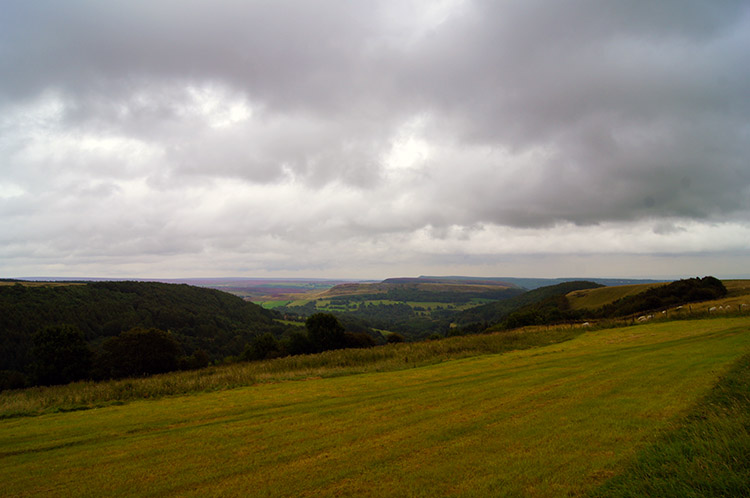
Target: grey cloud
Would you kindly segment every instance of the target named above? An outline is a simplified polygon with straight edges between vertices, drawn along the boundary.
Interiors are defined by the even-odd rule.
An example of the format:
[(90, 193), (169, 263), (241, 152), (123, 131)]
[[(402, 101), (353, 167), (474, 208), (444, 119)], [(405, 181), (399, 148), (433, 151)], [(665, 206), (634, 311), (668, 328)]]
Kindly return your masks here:
[(4, 43), (14, 48), (3, 52), (2, 65), (9, 76), (2, 85), (3, 91), (16, 95), (35, 91), (48, 86), (59, 86), (75, 94), (99, 91), (105, 94), (138, 85), (141, 78), (201, 81), (207, 78), (228, 81), (260, 99), (281, 107), (319, 106), (322, 101), (346, 94), (345, 89), (362, 76), (357, 70), (361, 49), (371, 30), (371, 22), (378, 17), (367, 7), (337, 0), (312, 3), (287, 1), (250, 3), (227, 0), (209, 3), (197, 1), (139, 1), (115, 4), (75, 0), (64, 4), (57, 2), (8, 2), (3, 25)]
[[(201, 1), (66, 2), (5, 1), (0, 32), (0, 193), (19, 188), (26, 193), (0, 199), (7, 243), (22, 238), (70, 250), (76, 240), (90, 240), (89, 254), (113, 254), (103, 241), (110, 237), (129, 253), (196, 254), (215, 248), (251, 252), (255, 241), (263, 239), (268, 254), (315, 241), (323, 233), (345, 248), (349, 239), (365, 247), (411, 235), (427, 226), (433, 239), (458, 239), (484, 225), (541, 228), (562, 224), (587, 225), (649, 221), (657, 234), (674, 235), (679, 220), (745, 220), (750, 212), (750, 11), (747, 2), (649, 1), (619, 2), (466, 1), (455, 8), (441, 24), (418, 27), (418, 16), (427, 6), (397, 2)], [(289, 187), (265, 203), (227, 198), (225, 211), (183, 207), (181, 203), (208, 204), (212, 195), (241, 196), (219, 188), (225, 180), (244, 187)], [(386, 162), (406, 125), (417, 119), (415, 137), (427, 143), (427, 157), (399, 170)], [(216, 116), (230, 115), (232, 104), (247, 106), (248, 115), (222, 127), (211, 121), (217, 117), (200, 110), (202, 91), (216, 100)], [(60, 105), (59, 111), (28, 119), (27, 110), (46, 98)], [(233, 218), (232, 213), (249, 211), (262, 221)], [(315, 264), (324, 267), (331, 250), (323, 248)], [(284, 269), (288, 262), (267, 257), (268, 263)]]
[[(519, 151), (540, 146), (551, 151), (554, 158), (535, 168), (539, 181), (514, 190), (503, 175), (492, 175), (504, 165), (487, 163), (459, 196), (474, 204), (483, 200), (475, 197), (471, 184), (483, 189), (497, 176), (496, 191), (483, 199), (487, 219), (501, 224), (542, 225), (564, 220), (580, 223), (635, 219), (647, 216), (679, 216), (703, 218), (746, 211), (747, 159), (750, 148), (747, 132), (750, 121), (750, 56), (747, 50), (750, 12), (746, 3), (623, 3), (581, 2), (558, 3), (530, 2), (480, 2), (475, 12), (445, 29), (437, 40), (424, 41), (418, 67), (406, 83), (439, 118), (441, 128), (464, 143), (489, 146), (506, 144)], [(679, 185), (683, 177), (692, 178), (691, 189)], [(497, 196), (512, 202), (497, 202)]]

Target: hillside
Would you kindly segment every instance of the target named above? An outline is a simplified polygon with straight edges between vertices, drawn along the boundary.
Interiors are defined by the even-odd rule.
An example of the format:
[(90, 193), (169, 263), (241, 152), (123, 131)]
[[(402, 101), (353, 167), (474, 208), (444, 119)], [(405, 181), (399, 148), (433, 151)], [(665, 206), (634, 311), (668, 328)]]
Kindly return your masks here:
[(490, 279), (452, 278), (443, 279), (435, 277), (429, 278), (422, 277), (418, 278), (392, 278), (376, 283), (350, 283), (340, 284), (322, 292), (308, 294), (303, 297), (310, 299), (326, 299), (346, 297), (363, 299), (385, 299), (401, 301), (423, 301), (454, 302), (467, 301), (473, 298), (498, 299), (521, 291), (517, 286), (500, 281), (495, 281)]
[(573, 281), (537, 288), (509, 299), (486, 304), (463, 311), (454, 318), (454, 322), (461, 326), (465, 326), (474, 323), (493, 324), (501, 321), (512, 313), (526, 306), (532, 305), (557, 296), (563, 296), (586, 289), (598, 289), (603, 285), (588, 281)]
[(137, 327), (154, 328), (172, 332), (187, 356), (199, 348), (208, 353), (211, 358), (217, 359), (241, 353), (249, 340), (257, 334), (269, 332), (279, 335), (286, 329), (274, 321), (274, 313), (227, 293), (211, 289), (190, 286), (149, 282), (90, 282), (85, 284), (69, 285), (14, 284), (0, 286), (0, 348), (4, 352), (0, 357), (0, 370), (28, 372), (33, 359), (31, 352), (33, 334), (49, 326), (65, 324), (80, 330), (91, 347), (98, 348), (105, 339)]
[[(397, 370), (318, 378), (326, 368), (316, 368), (298, 380), (141, 401), (91, 410), (0, 420), (0, 477), (6, 494), (13, 496), (208, 496), (535, 496), (587, 496), (611, 479), (627, 474), (639, 451), (672, 432), (750, 346), (748, 317), (650, 324), (584, 333), (567, 342), (525, 351), (484, 355), (409, 369), (407, 365), (415, 345), (394, 345), (383, 350), (401, 357)], [(706, 468), (692, 464), (680, 451), (696, 454), (684, 444), (671, 452), (678, 457), (663, 477), (685, 469), (705, 486), (715, 482), (724, 488), (695, 488), (682, 496), (742, 496), (749, 489), (739, 456), (748, 452), (747, 438), (715, 423), (703, 428), (699, 449), (731, 442), (732, 451)], [(346, 351), (325, 354), (331, 365), (343, 365)], [(714, 468), (729, 476), (725, 482), (711, 481)], [(455, 347), (468, 338), (444, 339)], [(508, 335), (474, 336), (485, 341)], [(266, 362), (265, 371), (273, 371), (278, 362)], [(650, 476), (635, 473), (637, 485)], [(218, 373), (215, 369), (204, 372), (207, 378)]]
[(710, 276), (700, 278), (691, 278), (678, 280), (665, 285), (649, 287), (642, 292), (628, 295), (604, 305), (592, 312), (592, 316), (610, 318), (660, 311), (666, 312), (668, 309), (724, 298), (728, 292), (726, 288), (720, 280)]
[(644, 292), (650, 288), (665, 285), (667, 283), (649, 283), (647, 284), (636, 284), (604, 287), (572, 291), (566, 296), (572, 310), (594, 310), (622, 298), (634, 295)]
[(349, 324), (357, 323), (362, 327), (401, 334), (413, 341), (447, 333), (453, 316), (460, 311), (488, 302), (506, 300), (523, 293), (523, 289), (498, 280), (462, 277), (432, 278), (421, 277), (417, 278), (394, 278), (375, 283), (347, 283), (335, 286), (325, 291), (292, 296), (286, 296), (290, 299), (264, 302), (264, 306), (271, 307), (290, 318), (303, 318), (318, 312), (334, 313)]

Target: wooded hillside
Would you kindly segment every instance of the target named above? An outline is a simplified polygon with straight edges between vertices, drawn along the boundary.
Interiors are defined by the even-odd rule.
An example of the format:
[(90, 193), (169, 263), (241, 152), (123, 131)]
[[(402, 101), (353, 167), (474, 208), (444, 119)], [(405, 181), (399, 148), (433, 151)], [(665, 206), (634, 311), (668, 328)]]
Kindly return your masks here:
[(192, 286), (147, 282), (93, 282), (81, 285), (29, 286), (19, 283), (0, 287), (0, 370), (28, 373), (34, 360), (32, 353), (32, 339), (35, 333), (53, 326), (67, 325), (82, 332), (87, 343), (96, 351), (106, 339), (135, 328), (154, 328), (170, 332), (172, 337), (177, 340), (185, 355), (190, 355), (197, 350), (204, 350), (212, 359), (241, 354), (249, 341), (258, 334), (271, 333), (279, 338), (288, 327), (273, 321), (276, 313), (225, 292)]

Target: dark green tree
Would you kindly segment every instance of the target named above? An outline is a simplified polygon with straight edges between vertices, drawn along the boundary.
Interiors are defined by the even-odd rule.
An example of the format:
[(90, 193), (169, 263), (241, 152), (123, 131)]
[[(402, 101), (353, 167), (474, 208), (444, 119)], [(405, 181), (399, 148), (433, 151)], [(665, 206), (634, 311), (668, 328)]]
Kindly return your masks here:
[(312, 315), (307, 319), (305, 324), (311, 341), (318, 351), (322, 351), (345, 348), (346, 344), (345, 330), (335, 315), (327, 313), (317, 313)]
[(184, 370), (194, 370), (204, 368), (210, 364), (210, 358), (208, 354), (203, 349), (199, 349), (194, 351), (192, 355), (180, 358), (179, 363), (179, 369)]
[(402, 335), (398, 333), (392, 333), (387, 336), (386, 341), (388, 343), (398, 343), (405, 342), (405, 337)]
[(375, 340), (369, 335), (365, 333), (361, 332), (350, 332), (348, 331), (344, 333), (345, 342), (346, 348), (365, 348), (374, 347), (376, 344)]
[(278, 342), (271, 333), (265, 333), (254, 338), (247, 346), (243, 355), (244, 360), (260, 360), (277, 357), (280, 355), (280, 347)]
[(37, 384), (46, 385), (63, 384), (82, 379), (89, 375), (92, 362), (92, 353), (87, 344), (83, 334), (80, 330), (69, 325), (58, 325), (45, 328), (33, 335), (34, 379)]
[(315, 352), (315, 348), (307, 333), (300, 331), (294, 331), (285, 339), (283, 341), (284, 346), (288, 354), (293, 355), (310, 354)]
[(24, 388), (28, 385), (28, 381), (26, 377), (23, 373), (16, 371), (4, 370), (0, 370), (0, 391), (7, 390)]
[(140, 376), (168, 372), (178, 369), (181, 352), (181, 348), (178, 342), (170, 333), (154, 328), (149, 329), (135, 328), (107, 340), (103, 345), (102, 366), (106, 376), (118, 378), (119, 377)]

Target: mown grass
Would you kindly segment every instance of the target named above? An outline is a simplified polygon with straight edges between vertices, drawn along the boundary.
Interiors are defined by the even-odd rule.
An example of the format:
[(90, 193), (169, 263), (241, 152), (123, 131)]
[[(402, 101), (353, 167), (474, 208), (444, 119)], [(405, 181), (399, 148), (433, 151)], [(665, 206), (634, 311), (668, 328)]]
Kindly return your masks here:
[(177, 372), (148, 377), (100, 382), (79, 382), (61, 386), (38, 387), (21, 390), (0, 392), (0, 419), (5, 418), (36, 415), (50, 412), (79, 410), (142, 399), (156, 399), (167, 396), (236, 388), (256, 384), (317, 377), (330, 377), (360, 373), (407, 369), (465, 357), (531, 348), (570, 340), (584, 331), (580, 329), (562, 327), (548, 330), (516, 331), (448, 338), (436, 341), (390, 344), (368, 349), (352, 349), (289, 357), (265, 361), (214, 366), (195, 371)]
[(719, 319), (664, 323), (586, 332), (572, 340), (529, 350), (479, 356), (414, 369), (269, 384), (82, 411), (0, 420), (0, 479), (5, 494), (13, 496), (406, 496), (584, 496), (627, 467), (636, 453), (679, 420), (750, 346), (749, 319)]
[(742, 357), (705, 397), (692, 409), (689, 415), (654, 443), (638, 453), (637, 460), (622, 474), (617, 476), (592, 493), (592, 497), (626, 497), (693, 498), (732, 497), (750, 496), (750, 354)]

